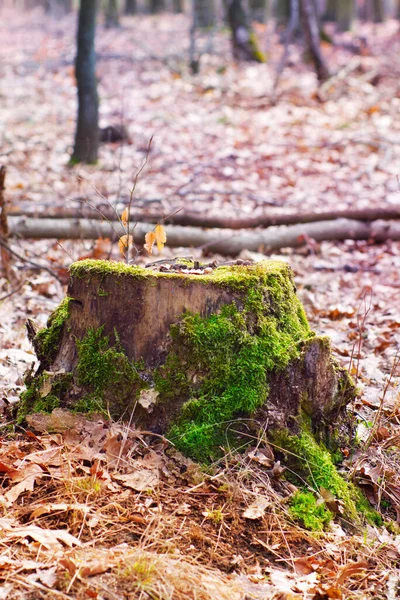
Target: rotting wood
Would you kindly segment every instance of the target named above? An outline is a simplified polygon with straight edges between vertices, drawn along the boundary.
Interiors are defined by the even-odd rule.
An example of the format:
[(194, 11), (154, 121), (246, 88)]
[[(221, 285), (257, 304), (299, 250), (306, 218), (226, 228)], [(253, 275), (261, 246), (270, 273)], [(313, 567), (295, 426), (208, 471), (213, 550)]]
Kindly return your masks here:
[[(380, 219), (387, 220), (400, 219), (400, 206), (387, 206), (383, 207), (368, 207), (359, 209), (332, 210), (319, 212), (271, 213), (263, 214), (253, 217), (226, 217), (187, 211), (178, 212), (167, 219), (160, 212), (139, 212), (132, 210), (130, 221), (135, 222), (142, 222), (157, 223), (166, 221), (171, 224), (209, 228), (234, 229), (234, 230), (306, 223), (333, 220), (342, 218), (368, 222)], [(86, 218), (96, 220), (108, 219), (112, 221), (116, 221), (116, 212), (108, 206), (99, 206), (97, 210), (88, 206), (82, 206), (76, 209), (54, 205), (46, 207), (45, 212), (28, 205), (18, 209), (10, 209), (8, 213), (9, 217), (17, 216), (41, 219), (58, 219), (62, 218), (75, 219)]]
[[(389, 240), (400, 240), (400, 222), (378, 220), (370, 223), (355, 220), (339, 219), (333, 221), (325, 221), (295, 225), (286, 227), (274, 227), (257, 231), (252, 230), (208, 229), (170, 225), (165, 227), (168, 247), (193, 247), (206, 249), (211, 252), (234, 256), (245, 250), (268, 252), (287, 247), (301, 247), (311, 239), (316, 241), (367, 240), (382, 242)], [(33, 219), (21, 217), (14, 217), (9, 219), (10, 236), (28, 239), (78, 239), (117, 238), (126, 233), (119, 222), (94, 221), (87, 219)], [(152, 223), (137, 223), (134, 232), (135, 244), (142, 244), (146, 233), (154, 228)]]

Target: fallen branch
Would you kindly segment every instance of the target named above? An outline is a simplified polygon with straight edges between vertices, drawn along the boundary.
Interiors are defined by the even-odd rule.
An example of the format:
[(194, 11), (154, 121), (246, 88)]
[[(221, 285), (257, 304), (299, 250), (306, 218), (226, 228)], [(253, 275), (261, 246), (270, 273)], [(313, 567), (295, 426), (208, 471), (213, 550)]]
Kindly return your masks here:
[[(63, 284), (62, 280), (53, 270), (46, 266), (33, 261), (23, 256), (15, 251), (7, 244), (0, 239), (0, 247), (6, 249), (7, 252), (21, 261), (32, 266), (33, 267), (38, 270), (42, 270), (48, 272), (49, 274), (60, 282), (60, 284)], [(12, 232), (9, 233), (12, 235)]]
[(11, 263), (11, 256), (7, 248), (7, 243), (9, 232), (8, 228), (6, 199), (4, 194), (5, 188), (6, 166), (0, 166), (0, 239), (3, 243), (0, 247), (0, 253), (1, 263), (5, 277), (9, 280), (12, 278)]
[[(343, 240), (348, 239), (382, 242), (389, 239), (400, 240), (400, 222), (374, 221), (370, 223), (347, 219), (338, 219), (334, 221), (322, 221), (285, 227), (274, 227), (264, 230), (255, 231), (243, 230), (239, 232), (231, 229), (218, 229), (208, 230), (196, 227), (166, 226), (167, 244), (171, 247), (189, 247), (206, 248), (210, 251), (227, 255), (237, 255), (244, 249), (267, 252), (286, 247), (298, 247), (304, 245), (309, 238), (319, 241)], [(83, 219), (37, 219), (21, 217), (10, 217), (9, 222), (10, 235), (28, 239), (82, 239), (113, 238), (123, 235), (124, 231), (120, 222), (108, 222)], [(154, 227), (149, 223), (137, 223), (132, 233), (136, 244), (144, 244), (144, 235)]]
[[(189, 211), (175, 213), (166, 220), (170, 223), (176, 225), (212, 228), (231, 229), (235, 230), (307, 223), (335, 220), (341, 218), (369, 222), (380, 219), (387, 220), (400, 219), (400, 206), (393, 206), (389, 207), (382, 207), (358, 209), (334, 210), (322, 212), (298, 213), (264, 214), (254, 217), (235, 217), (211, 216)], [(46, 213), (40, 212), (31, 207), (9, 210), (8, 216), (32, 217), (38, 219), (78, 219), (85, 218), (95, 220), (107, 219), (111, 221), (116, 221), (116, 213), (111, 207), (102, 205), (94, 209), (95, 204), (82, 206), (78, 210), (60, 206), (46, 207)], [(165, 216), (160, 213), (130, 212), (130, 221), (134, 223), (142, 222), (153, 223), (164, 222)]]

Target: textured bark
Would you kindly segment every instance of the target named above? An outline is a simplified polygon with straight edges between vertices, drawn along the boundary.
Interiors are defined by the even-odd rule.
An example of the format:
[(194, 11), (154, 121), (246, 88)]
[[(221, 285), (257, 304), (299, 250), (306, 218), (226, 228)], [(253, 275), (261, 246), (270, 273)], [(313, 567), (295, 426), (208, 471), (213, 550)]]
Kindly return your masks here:
[(320, 41), (320, 36), (317, 16), (313, 0), (300, 0), (300, 3), (303, 28), (308, 48), (315, 66), (317, 77), (319, 82), (323, 82), (329, 78), (330, 74), (321, 50)]
[(72, 157), (72, 162), (82, 162), (93, 163), (97, 162), (99, 140), (98, 113), (98, 100), (95, 67), (96, 62), (95, 51), (95, 39), (97, 0), (81, 0), (79, 16), (77, 39), (77, 53), (75, 67), (78, 92), (78, 115), (74, 149)]

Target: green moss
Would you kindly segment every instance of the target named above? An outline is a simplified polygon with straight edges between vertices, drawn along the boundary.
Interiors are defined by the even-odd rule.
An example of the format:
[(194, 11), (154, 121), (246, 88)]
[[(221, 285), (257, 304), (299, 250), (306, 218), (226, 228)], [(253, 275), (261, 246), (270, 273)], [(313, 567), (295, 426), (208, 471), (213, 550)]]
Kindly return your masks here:
[(58, 408), (60, 404), (60, 399), (53, 394), (49, 394), (43, 398), (36, 400), (32, 408), (32, 412), (35, 413), (41, 412), (50, 413), (56, 408)]
[(255, 60), (260, 63), (265, 63), (266, 61), (266, 55), (260, 50), (259, 43), (258, 43), (256, 35), (252, 31), (249, 36), (249, 44), (254, 60)]
[[(124, 410), (133, 410), (134, 404), (141, 390), (148, 386), (140, 377), (137, 364), (129, 360), (119, 343), (118, 336), (114, 333), (117, 340), (116, 345), (110, 346), (109, 337), (104, 335), (104, 326), (97, 329), (89, 329), (85, 337), (81, 340), (76, 341), (78, 353), (77, 378), (77, 383), (88, 391), (88, 395), (80, 401), (82, 406), (98, 412), (99, 408), (106, 411), (113, 417), (120, 417)], [(75, 404), (74, 409), (78, 409)]]
[(302, 308), (295, 294), (292, 282), (286, 269), (260, 269), (256, 266), (250, 272), (225, 270), (220, 280), (242, 291), (241, 310), (234, 303), (221, 308), (220, 312), (205, 318), (188, 313), (183, 316), (180, 322), (171, 328), (172, 350), (165, 364), (156, 372), (155, 385), (162, 401), (170, 400), (178, 395), (189, 398), (168, 434), (179, 449), (187, 455), (202, 462), (217, 458), (222, 452), (221, 447), (236, 442), (229, 423), (239, 417), (252, 415), (267, 399), (269, 390), (266, 373), (285, 369), (290, 360), (299, 356), (299, 347), (304, 340), (313, 336)]
[(19, 424), (24, 421), (27, 414), (37, 412), (41, 412), (50, 413), (60, 405), (60, 399), (65, 391), (69, 388), (73, 377), (71, 373), (52, 373), (45, 370), (42, 374), (35, 377), (30, 380), (26, 380), (27, 389), (21, 395), (18, 407), (17, 420)]
[(287, 456), (286, 462), (290, 469), (291, 479), (296, 483), (302, 486), (306, 483), (318, 493), (322, 488), (331, 492), (337, 500), (341, 501), (344, 511), (343, 518), (358, 526), (365, 520), (375, 523), (380, 520), (379, 514), (374, 511), (360, 490), (352, 483), (345, 480), (343, 476), (339, 474), (333, 462), (331, 454), (323, 445), (316, 442), (313, 436), (309, 431), (303, 430), (301, 434), (297, 436), (290, 435), (287, 431), (276, 432), (273, 438), (274, 444), (285, 452)]
[(47, 366), (54, 359), (58, 349), (60, 338), (65, 321), (68, 319), (69, 313), (69, 306), (72, 298), (66, 297), (57, 308), (50, 316), (47, 322), (47, 327), (40, 330), (37, 334), (34, 341), (34, 346), (39, 360)]
[[(160, 278), (174, 279), (189, 282), (194, 280), (201, 283), (209, 283), (239, 291), (245, 291), (261, 283), (278, 287), (280, 281), (290, 281), (291, 293), (293, 293), (294, 288), (291, 278), (292, 271), (286, 263), (279, 261), (264, 261), (250, 265), (232, 265), (219, 267), (208, 274), (183, 274), (179, 272), (170, 273), (159, 272), (133, 265), (129, 265), (123, 262), (86, 259), (73, 263), (70, 267), (70, 273), (71, 277), (105, 276), (109, 274), (137, 279), (147, 279), (152, 278), (156, 280)], [(186, 264), (186, 259), (181, 259), (180, 260)]]
[[(117, 418), (125, 411), (132, 411), (141, 389), (148, 387), (147, 383), (141, 379), (140, 372), (144, 367), (143, 363), (136, 363), (129, 360), (121, 347), (116, 334), (116, 344), (112, 346), (108, 337), (103, 334), (103, 326), (97, 330), (89, 329), (85, 337), (81, 340), (76, 341), (78, 353), (78, 362), (75, 374), (71, 373), (54, 373), (45, 371), (27, 383), (27, 389), (21, 395), (17, 420), (20, 424), (25, 419), (26, 415), (32, 412), (50, 412), (58, 406), (68, 407), (77, 412), (103, 412)], [(83, 390), (83, 397), (72, 404), (68, 397), (68, 392), (72, 384), (80, 386)]]
[(326, 508), (324, 504), (318, 504), (316, 499), (313, 493), (304, 491), (297, 491), (291, 499), (289, 510), (291, 517), (298, 520), (308, 529), (312, 531), (323, 531), (333, 518), (333, 513)]
[(79, 399), (73, 406), (72, 411), (78, 413), (102, 413), (107, 414), (104, 408), (104, 402), (102, 397), (97, 397), (96, 395), (92, 395), (88, 394)]

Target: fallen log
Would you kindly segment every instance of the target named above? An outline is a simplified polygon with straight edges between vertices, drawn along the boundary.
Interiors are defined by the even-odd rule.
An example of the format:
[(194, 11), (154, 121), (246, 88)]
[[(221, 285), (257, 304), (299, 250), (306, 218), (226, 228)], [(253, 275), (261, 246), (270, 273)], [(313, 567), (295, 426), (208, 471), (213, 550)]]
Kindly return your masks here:
[[(168, 247), (188, 247), (205, 248), (211, 252), (235, 256), (243, 250), (270, 252), (285, 247), (299, 247), (307, 243), (310, 238), (317, 241), (366, 240), (381, 242), (388, 240), (400, 240), (400, 223), (380, 220), (369, 223), (360, 221), (345, 219), (338, 219), (334, 221), (325, 221), (295, 225), (286, 227), (271, 227), (265, 230), (243, 230), (215, 229), (209, 230), (201, 228), (169, 225), (165, 226)], [(117, 239), (126, 233), (119, 222), (98, 221), (86, 219), (39, 219), (20, 217), (10, 217), (8, 220), (10, 236), (27, 239), (89, 239), (106, 238)], [(154, 225), (150, 223), (137, 223), (132, 232), (136, 244), (143, 245), (145, 234), (153, 229)]]
[[(358, 209), (334, 210), (304, 213), (275, 213), (264, 214), (253, 217), (246, 216), (240, 217), (228, 217), (208, 215), (190, 211), (181, 211), (167, 218), (159, 212), (147, 212), (132, 210), (130, 221), (135, 222), (143, 222), (156, 223), (166, 221), (170, 224), (211, 228), (244, 229), (297, 224), (333, 220), (340, 218), (369, 222), (380, 219), (388, 220), (400, 219), (400, 207), (394, 206), (390, 207), (382, 207)], [(109, 206), (99, 205), (95, 208), (89, 205), (83, 205), (78, 208), (62, 207), (54, 205), (46, 206), (45, 213), (43, 210), (39, 211), (31, 204), (7, 211), (9, 216), (22, 216), (36, 218), (52, 218), (56, 219), (63, 218), (74, 219), (87, 218), (97, 220), (107, 219), (113, 221), (117, 219), (115, 211)]]

